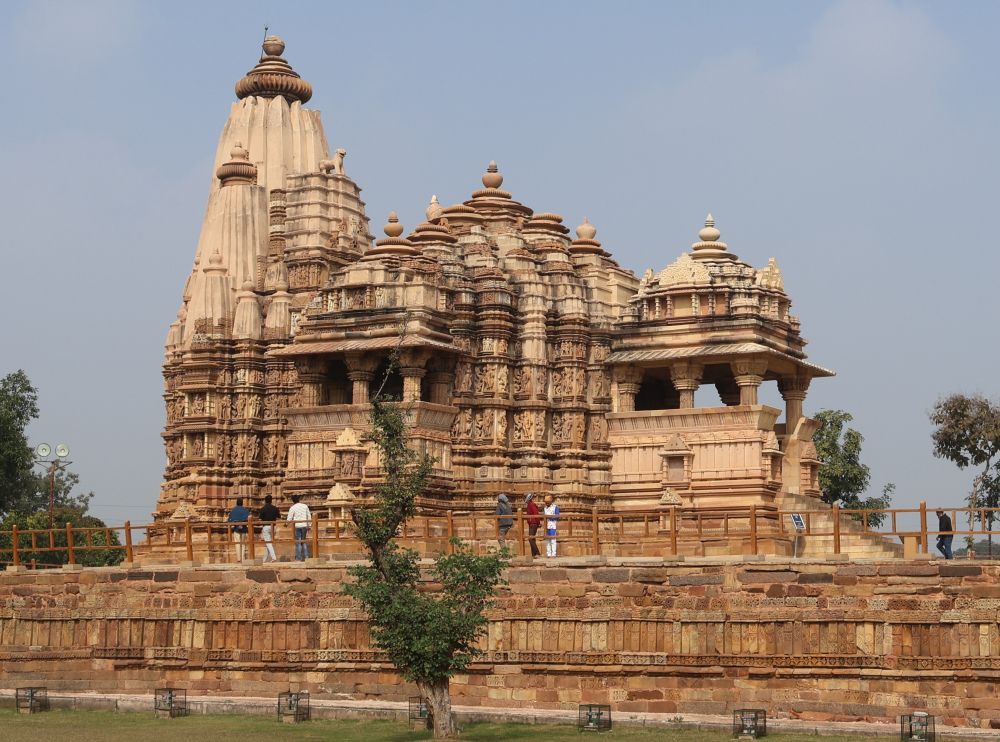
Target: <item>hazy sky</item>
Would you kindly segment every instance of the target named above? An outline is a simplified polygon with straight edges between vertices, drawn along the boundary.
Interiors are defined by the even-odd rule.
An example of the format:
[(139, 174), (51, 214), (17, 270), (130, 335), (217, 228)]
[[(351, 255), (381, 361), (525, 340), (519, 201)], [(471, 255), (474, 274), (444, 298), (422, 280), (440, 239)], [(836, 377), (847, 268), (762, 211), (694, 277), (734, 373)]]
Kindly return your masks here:
[[(995, 392), (998, 351), (994, 303), (999, 258), (993, 230), (1000, 156), (1000, 99), (996, 94), (1000, 2), (849, 2), (397, 2), (71, 2), (3, 3), (0, 18), (7, 70), (0, 130), (0, 201), (4, 230), (0, 375), (23, 367), (39, 389), (42, 415), (31, 431), (32, 442), (68, 443), (83, 486), (96, 492), (95, 512), (109, 521), (146, 521), (154, 505), (164, 462), (161, 366), (165, 333), (177, 310), (205, 208), (216, 142), (234, 96), (233, 85), (257, 60), (264, 24), (287, 41), (286, 58), (315, 88), (310, 106), (321, 109), (330, 146), (348, 149), (347, 172), (362, 186), (375, 232), (392, 208), (412, 228), (434, 192), (446, 204), (467, 198), (490, 159), (496, 159), (515, 198), (538, 210), (559, 212), (572, 227), (588, 216), (621, 264), (638, 272), (661, 269), (688, 248), (709, 209), (733, 252), (757, 266), (776, 256), (815, 362), (838, 370), (835, 378), (814, 381), (805, 409), (842, 408), (854, 413), (875, 489), (893, 480), (899, 507), (920, 501), (959, 506), (972, 476), (932, 457), (927, 410), (943, 392)], [(772, 388), (763, 401), (781, 402)]]

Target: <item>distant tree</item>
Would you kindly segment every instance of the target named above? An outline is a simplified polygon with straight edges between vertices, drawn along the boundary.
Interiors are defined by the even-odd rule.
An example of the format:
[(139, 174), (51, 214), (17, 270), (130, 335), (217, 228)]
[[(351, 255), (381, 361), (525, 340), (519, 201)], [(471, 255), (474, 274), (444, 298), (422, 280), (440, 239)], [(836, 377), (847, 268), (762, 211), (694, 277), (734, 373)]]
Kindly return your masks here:
[(49, 470), (35, 476), (33, 489), (14, 504), (10, 510), (22, 513), (48, 512), (51, 491), (53, 503), (56, 508), (68, 508), (77, 510), (88, 515), (89, 505), (94, 496), (94, 492), (74, 493), (74, 488), (79, 484), (79, 476), (73, 472), (62, 469), (56, 471), (53, 478)]
[(24, 371), (19, 370), (0, 378), (0, 514), (6, 513), (25, 497), (29, 497), (35, 488), (35, 476), (32, 470), (34, 455), (27, 441), (26, 430), (29, 423), (38, 416), (37, 393)]
[(373, 644), (387, 653), (403, 678), (416, 684), (432, 711), (435, 739), (457, 736), (451, 710), (450, 677), (464, 670), (479, 652), (478, 641), (486, 632), (487, 620), (484, 613), (491, 605), (507, 562), (507, 553), (493, 550), (481, 557), (457, 540), (451, 542), (455, 553), (437, 555), (429, 575), (440, 587), (432, 591), (423, 589), (417, 552), (399, 547), (393, 540), (402, 526), (415, 513), (417, 497), (423, 492), (433, 461), (426, 455), (419, 455), (407, 447), (405, 412), (395, 401), (382, 399), (380, 394), (374, 397), (371, 413), (372, 433), (384, 472), (384, 480), (375, 487), (374, 507), (352, 510), (352, 519), (358, 536), (368, 553), (369, 563), (349, 570), (356, 582), (345, 584), (345, 592), (359, 601), (367, 612)]
[[(123, 549), (84, 549), (88, 544), (94, 547), (122, 545), (116, 531), (107, 530), (104, 521), (87, 514), (78, 508), (61, 506), (54, 510), (54, 525), (51, 544), (49, 538), (49, 518), (47, 510), (30, 513), (24, 512), (10, 512), (0, 523), (0, 561), (12, 562), (12, 528), (16, 525), (19, 531), (18, 545), (20, 560), (23, 565), (29, 564), (58, 566), (69, 563), (67, 523), (76, 531), (73, 537), (75, 563), (84, 566), (107, 566), (121, 563), (125, 557)], [(76, 529), (100, 529), (89, 533)], [(36, 534), (33, 540), (31, 531), (43, 531)]]
[[(1000, 407), (983, 395), (970, 395), (954, 394), (939, 399), (929, 414), (934, 430), (932, 434), (934, 456), (954, 462), (961, 470), (970, 467), (977, 469), (967, 501), (970, 509), (1000, 507)], [(991, 531), (996, 518), (993, 511), (985, 511), (982, 519), (984, 527)], [(969, 512), (970, 531), (974, 523), (974, 513)], [(989, 547), (992, 552), (992, 535), (989, 536)], [(973, 543), (970, 535), (966, 542)]]
[[(822, 410), (814, 416), (821, 424), (814, 436), (814, 443), (820, 463), (819, 482), (823, 500), (831, 505), (836, 503), (844, 508), (856, 510), (880, 510), (890, 507), (895, 486), (892, 482), (884, 485), (880, 496), (861, 497), (869, 487), (871, 476), (869, 467), (860, 461), (863, 437), (859, 431), (845, 426), (854, 419), (851, 414), (842, 410)], [(873, 512), (866, 517), (870, 526), (877, 528), (885, 521), (884, 513)]]

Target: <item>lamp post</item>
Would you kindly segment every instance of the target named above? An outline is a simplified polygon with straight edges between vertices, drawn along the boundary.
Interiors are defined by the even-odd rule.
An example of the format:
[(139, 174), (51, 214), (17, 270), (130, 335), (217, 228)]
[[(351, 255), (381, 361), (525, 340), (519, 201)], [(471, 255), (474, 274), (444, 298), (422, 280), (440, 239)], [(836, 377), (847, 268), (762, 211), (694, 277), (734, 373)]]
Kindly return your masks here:
[(71, 462), (67, 458), (69, 454), (69, 448), (64, 444), (58, 444), (54, 450), (46, 443), (40, 443), (35, 449), (36, 459), (34, 463), (38, 465), (46, 465), (48, 469), (50, 492), (48, 513), (49, 517), (49, 529), (53, 529), (54, 505), (54, 494), (55, 476), (57, 471), (64, 471)]

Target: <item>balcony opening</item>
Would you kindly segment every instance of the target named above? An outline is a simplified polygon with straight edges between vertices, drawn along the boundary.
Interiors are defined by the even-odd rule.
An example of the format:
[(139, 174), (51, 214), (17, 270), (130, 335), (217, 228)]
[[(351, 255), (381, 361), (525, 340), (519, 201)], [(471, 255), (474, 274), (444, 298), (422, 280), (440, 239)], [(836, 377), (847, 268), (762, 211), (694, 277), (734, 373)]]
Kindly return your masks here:
[(347, 375), (349, 371), (342, 360), (331, 360), (323, 384), (323, 397), (325, 404), (336, 405), (353, 403), (353, 389), (352, 384)]
[(636, 397), (635, 404), (635, 411), (642, 411), (670, 409), (678, 409), (680, 405), (679, 393), (674, 387), (668, 376), (666, 370), (651, 370), (646, 372)]
[(381, 363), (375, 372), (370, 383), (370, 389), (369, 398), (373, 400), (380, 390), (384, 399), (390, 399), (398, 401), (403, 400), (403, 379), (398, 370), (394, 368), (389, 372), (389, 363), (387, 359)]

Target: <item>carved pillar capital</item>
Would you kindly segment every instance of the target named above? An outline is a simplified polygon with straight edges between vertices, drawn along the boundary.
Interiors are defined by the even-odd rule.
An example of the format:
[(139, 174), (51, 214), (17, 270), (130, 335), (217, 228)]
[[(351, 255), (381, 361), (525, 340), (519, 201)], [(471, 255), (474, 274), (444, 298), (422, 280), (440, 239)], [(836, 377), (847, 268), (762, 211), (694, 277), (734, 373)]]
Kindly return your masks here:
[(740, 391), (740, 405), (750, 406), (758, 404), (758, 390), (767, 371), (767, 363), (766, 359), (752, 357), (745, 359), (741, 359), (731, 363), (733, 374)]
[(700, 385), (703, 368), (702, 364), (691, 362), (676, 363), (670, 367), (671, 380), (680, 395), (680, 408), (689, 409), (694, 407), (694, 395)]
[(803, 404), (812, 377), (801, 375), (794, 376), (786, 376), (779, 378), (778, 386), (782, 397), (786, 403), (786, 433), (790, 434), (803, 415)]

